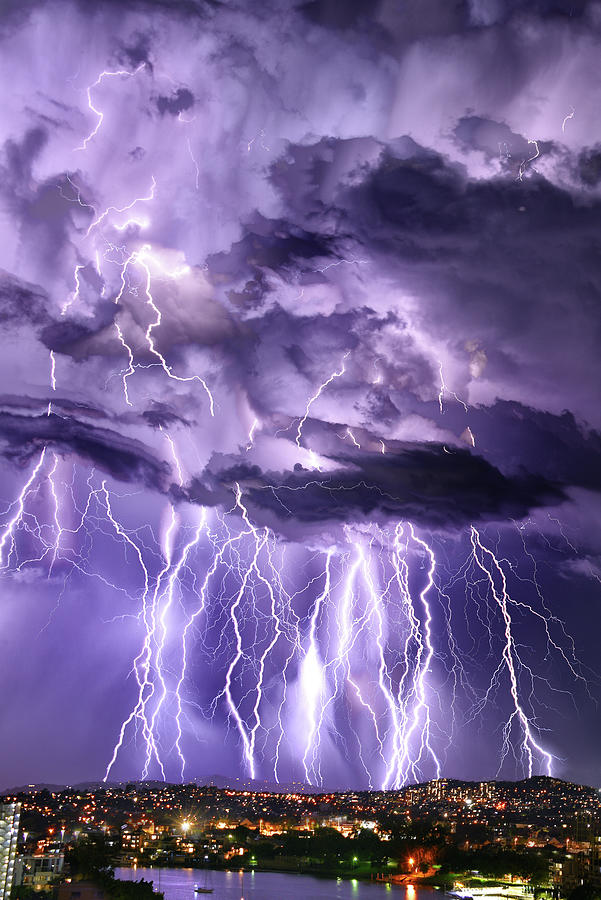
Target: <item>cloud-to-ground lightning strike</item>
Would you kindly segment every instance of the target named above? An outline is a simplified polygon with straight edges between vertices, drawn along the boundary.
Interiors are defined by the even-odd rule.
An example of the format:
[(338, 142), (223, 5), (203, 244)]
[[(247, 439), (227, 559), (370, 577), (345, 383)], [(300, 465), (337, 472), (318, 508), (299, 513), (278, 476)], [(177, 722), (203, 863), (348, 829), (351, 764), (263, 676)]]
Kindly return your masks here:
[[(196, 19), (196, 3), (123, 4), (94, 18), (94, 47), (84, 53), (93, 4), (56, 0), (69, 14), (61, 34), (42, 3), (16, 17), (0, 10), (0, 39), (8, 75), (6, 135), (0, 148), (0, 222), (7, 223), (0, 277), (6, 342), (0, 415), (0, 563), (7, 630), (34, 609), (40, 638), (79, 641), (99, 673), (89, 703), (120, 693), (102, 712), (91, 778), (183, 780), (218, 770), (279, 783), (299, 779), (316, 788), (345, 783), (388, 790), (456, 771), (464, 740), (484, 775), (562, 774), (564, 741), (552, 730), (566, 708), (592, 691), (580, 654), (581, 621), (571, 630), (563, 582), (585, 603), (601, 579), (589, 496), (599, 492), (598, 348), (591, 352), (598, 277), (589, 222), (598, 221), (598, 161), (593, 139), (574, 149), (588, 117), (566, 101), (597, 90), (579, 69), (577, 27), (561, 42), (562, 17), (553, 16), (553, 40), (516, 42), (519, 3), (503, 18), (494, 3), (480, 16), (470, 3), (434, 29), (446, 59), (421, 51), (419, 24), (409, 67), (404, 46), (382, 54), (386, 15), (374, 29), (315, 13), (322, 4), (281, 4), (263, 19), (237, 0)], [(479, 58), (488, 33), (508, 37), (519, 74), (500, 89)], [(28, 63), (40, 45), (47, 50), (46, 86)], [(249, 37), (274, 28), (287, 40), (261, 40), (264, 61)], [(570, 71), (542, 97), (550, 64)], [(431, 73), (441, 103), (424, 103), (421, 92)], [(572, 290), (571, 269), (582, 273), (582, 290)], [(547, 58), (565, 43), (570, 59)], [(470, 45), (469, 66), (455, 48)], [(597, 379), (583, 389), (587, 366)]]
[(315, 756), (309, 764), (308, 758), (312, 751), (316, 731), (318, 702), (323, 692), (323, 667), (320, 661), (317, 640), (317, 629), (323, 604), (329, 597), (331, 586), (331, 562), (334, 548), (328, 548), (326, 558), (323, 591), (319, 594), (314, 603), (310, 618), (307, 650), (301, 664), (301, 672), (300, 677), (305, 701), (308, 724), (307, 740), (302, 760), (306, 784), (313, 785), (317, 783), (318, 776), (315, 770)]
[[(239, 512), (242, 524), (208, 516), (202, 509), (190, 537), (182, 537), (181, 551), (176, 552), (179, 518), (170, 505), (169, 525), (161, 546), (151, 555), (164, 561), (154, 571), (145, 558), (146, 550), (116, 519), (105, 481), (98, 490), (90, 488), (78, 530), (82, 528), (94, 497), (115, 535), (136, 557), (141, 577), (138, 619), (145, 637), (131, 667), (137, 687), (136, 701), (123, 722), (105, 773), (106, 781), (128, 746), (125, 737), (138, 735), (144, 747), (142, 777), (150, 777), (154, 767), (161, 778), (176, 770), (183, 779), (186, 767), (184, 712), (190, 703), (189, 662), (191, 633), (200, 625), (206, 635), (211, 614), (225, 614), (229, 626), (220, 642), (226, 654), (222, 689), (211, 702), (212, 711), (224, 699), (240, 740), (242, 756), (250, 776), (269, 774), (265, 748), (274, 741), (274, 778), (289, 716), (286, 687), (279, 701), (272, 694), (274, 654), (282, 637), (288, 644), (284, 672), (296, 661), (307, 738), (297, 752), (305, 780), (312, 785), (323, 784), (322, 755), (332, 742), (357, 740), (362, 767), (369, 783), (393, 788), (441, 772), (439, 724), (434, 722), (436, 689), (429, 682), (434, 661), (445, 649), (437, 648), (433, 628), (433, 598), (437, 592), (434, 549), (409, 524), (371, 534), (346, 532), (349, 547), (329, 548), (326, 553), (322, 588), (307, 615), (285, 608), (269, 545), (276, 540), (268, 529), (254, 526), (237, 484), (232, 515)], [(506, 576), (499, 558), (483, 544), (478, 530), (471, 528), (472, 560), (487, 582), (503, 620), (505, 640), (501, 656), (492, 673), (490, 687), (477, 703), (480, 711), (499, 689), (501, 670), (506, 670), (512, 709), (503, 732), (500, 767), (512, 751), (530, 774), (539, 762), (550, 773), (554, 756), (541, 745), (536, 724), (521, 697), (520, 671), (532, 682), (534, 675), (519, 656), (513, 632)], [(64, 558), (56, 477), (58, 456), (47, 474), (51, 497), (45, 527), (36, 513), (34, 530), (26, 522), (26, 507), (40, 479), (47, 451), (44, 447), (16, 502), (10, 506), (0, 542), (3, 566), (28, 564), (49, 557), (49, 574)], [(145, 293), (156, 311), (151, 292), (151, 249), (146, 245), (126, 258), (121, 270), (121, 288), (114, 302), (123, 299), (128, 266), (139, 264), (145, 274)], [(343, 738), (339, 723), (345, 703), (345, 684), (353, 689), (370, 729), (346, 711), (350, 733)], [(41, 534), (46, 527), (53, 537), (44, 539), (42, 553), (18, 560), (21, 531), (31, 538)], [(296, 434), (297, 447), (313, 402), (334, 379), (344, 375), (346, 354), (341, 364), (309, 399)], [(173, 438), (161, 425), (180, 489), (184, 484), (183, 468)], [(375, 677), (372, 682), (361, 680), (356, 664), (373, 652)], [(129, 368), (123, 377), (125, 399), (130, 406), (125, 375), (134, 371), (133, 355), (115, 322), (121, 344), (128, 349)], [(51, 388), (56, 391), (55, 355), (51, 350)], [(259, 639), (257, 629), (262, 619), (271, 629)], [(521, 732), (514, 749), (512, 738), (514, 723)], [(251, 447), (258, 421), (255, 417), (248, 438)], [(250, 641), (246, 623), (256, 621)], [(347, 436), (361, 449), (349, 427)], [(399, 642), (390, 643), (394, 634), (404, 635)], [(278, 707), (276, 721), (268, 709)], [(160, 269), (171, 278), (179, 273)], [(187, 600), (185, 584), (192, 577)], [(422, 584), (410, 587), (416, 577)], [(398, 610), (390, 621), (390, 609)]]
[[(119, 759), (141, 740), (143, 747), (142, 777), (184, 777), (189, 757), (186, 709), (197, 709), (190, 673), (191, 640), (200, 641), (222, 669), (222, 687), (204, 708), (208, 717), (224, 702), (239, 738), (242, 758), (250, 776), (277, 777), (278, 754), (291, 752), (286, 724), (300, 714), (305, 738), (296, 749), (303, 776), (310, 785), (321, 785), (327, 748), (351, 741), (357, 742), (366, 779), (387, 789), (441, 773), (445, 724), (440, 720), (437, 680), (433, 674), (445, 654), (452, 652), (459, 666), (458, 647), (440, 644), (442, 630), (434, 624), (450, 588), (442, 589), (433, 545), (409, 522), (392, 528), (345, 529), (346, 541), (324, 552), (322, 569), (308, 583), (316, 588), (316, 598), (305, 612), (282, 587), (280, 566), (273, 557), (276, 540), (268, 528), (253, 525), (238, 484), (232, 509), (222, 517), (201, 508), (192, 527), (168, 504), (166, 536), (152, 548), (118, 522), (105, 480), (95, 489), (88, 478), (86, 503), (75, 531), (61, 523), (56, 453), (45, 476), (46, 449), (42, 450), (17, 499), (8, 507), (0, 541), (3, 567), (23, 567), (45, 558), (50, 572), (66, 563), (85, 573), (88, 564), (70, 555), (66, 538), (85, 530), (92, 536), (92, 504), (106, 519), (108, 531), (135, 558), (139, 574), (137, 619), (144, 638), (131, 667), (137, 696), (120, 729), (105, 775), (108, 780)], [(491, 660), (490, 686), (475, 702), (476, 715), (498, 699), (505, 671), (511, 708), (502, 736), (499, 767), (513, 754), (526, 773), (553, 770), (554, 755), (541, 744), (539, 723), (528, 708), (536, 675), (520, 654), (510, 610), (515, 607), (542, 623), (551, 647), (571, 665), (563, 650), (550, 636), (548, 610), (510, 598), (504, 560), (485, 545), (479, 531), (472, 526), (470, 559), (477, 605), (486, 602), (484, 588), (502, 620), (504, 639), (499, 657)], [(283, 664), (285, 673), (298, 668), (294, 691), (281, 692), (274, 674)], [(179, 485), (184, 473), (173, 440), (164, 430)], [(44, 479), (50, 484), (46, 512), (40, 502)], [(210, 650), (213, 621), (221, 632), (216, 649)], [(347, 685), (359, 702), (353, 711), (347, 707)], [(370, 677), (362, 675), (365, 659), (373, 659)], [(42, 552), (32, 552), (31, 544), (41, 543)]]
[[(41, 452), (38, 460), (30, 476), (23, 487), (16, 501), (8, 509), (9, 515), (12, 508), (16, 506), (16, 510), (3, 529), (0, 538), (0, 567), (5, 568), (9, 564), (10, 556), (15, 549), (15, 530), (21, 521), (24, 513), (25, 502), (32, 485), (35, 481), (44, 462), (46, 448), (44, 447)], [(10, 548), (6, 563), (4, 560), (4, 551), (8, 541)]]
[(536, 725), (527, 714), (520, 698), (520, 690), (518, 680), (518, 670), (524, 670), (531, 681), (534, 677), (531, 669), (521, 660), (513, 632), (512, 620), (509, 607), (510, 603), (505, 572), (493, 551), (485, 547), (476, 528), (472, 526), (471, 538), (475, 562), (489, 583), (492, 595), (502, 614), (504, 624), (505, 642), (502, 655), (502, 659), (493, 676), (493, 683), (497, 681), (501, 666), (505, 667), (508, 675), (513, 709), (503, 730), (503, 743), (500, 767), (511, 748), (511, 731), (515, 720), (521, 732), (520, 748), (526, 763), (526, 771), (529, 777), (533, 774), (536, 753), (543, 761), (544, 769), (548, 775), (552, 775), (553, 755), (539, 744), (535, 736)]

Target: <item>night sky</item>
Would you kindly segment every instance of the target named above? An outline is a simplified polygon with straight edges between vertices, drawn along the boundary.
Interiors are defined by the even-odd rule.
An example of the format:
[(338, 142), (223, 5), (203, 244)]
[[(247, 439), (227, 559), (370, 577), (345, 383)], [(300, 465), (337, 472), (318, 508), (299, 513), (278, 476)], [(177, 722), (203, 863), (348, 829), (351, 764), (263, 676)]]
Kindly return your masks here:
[(599, 625), (601, 620), (601, 4), (582, 0), (230, 0), (3, 2), (0, 14), (0, 267), (1, 726), (0, 784), (150, 777), (176, 781), (217, 774), (330, 787), (394, 787), (440, 775), (479, 779), (545, 773), (601, 786)]

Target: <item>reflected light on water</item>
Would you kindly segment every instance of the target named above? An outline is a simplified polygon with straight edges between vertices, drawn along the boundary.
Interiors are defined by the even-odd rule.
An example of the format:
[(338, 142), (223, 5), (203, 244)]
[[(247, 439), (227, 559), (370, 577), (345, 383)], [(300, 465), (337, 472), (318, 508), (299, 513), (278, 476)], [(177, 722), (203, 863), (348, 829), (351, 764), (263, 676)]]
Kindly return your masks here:
[(140, 878), (153, 882), (164, 895), (165, 900), (202, 900), (193, 890), (199, 879), (210, 877), (214, 900), (381, 900), (397, 898), (401, 900), (446, 900), (430, 887), (399, 882), (371, 883), (352, 877), (345, 879), (338, 875), (332, 880), (319, 878), (297, 873), (263, 872), (251, 869), (247, 872), (242, 868), (212, 871), (208, 877), (206, 869), (183, 868), (142, 868), (116, 869), (116, 877), (138, 882)]

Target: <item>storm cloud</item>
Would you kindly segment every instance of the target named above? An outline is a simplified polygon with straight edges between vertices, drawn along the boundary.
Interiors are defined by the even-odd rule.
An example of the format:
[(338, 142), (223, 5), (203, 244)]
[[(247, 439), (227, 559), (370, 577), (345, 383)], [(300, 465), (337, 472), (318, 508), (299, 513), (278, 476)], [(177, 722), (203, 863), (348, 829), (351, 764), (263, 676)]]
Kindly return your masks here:
[[(601, 131), (599, 127), (601, 20), (598, 4), (584, 0), (467, 0), (455, 4), (432, 0), (218, 2), (34, 0), (3, 5), (0, 20), (3, 131), (0, 141), (0, 319), (4, 340), (0, 363), (0, 488), (8, 527), (19, 508), (19, 492), (46, 447), (51, 460), (30, 492), (36, 515), (24, 512), (19, 540), (5, 535), (3, 564), (12, 592), (6, 615), (17, 635), (33, 592), (24, 573), (33, 571), (53, 609), (58, 574), (73, 566), (60, 591), (91, 645), (94, 631), (74, 603), (90, 589), (104, 622), (132, 621), (122, 640), (131, 652), (150, 592), (200, 521), (207, 516), (207, 556), (235, 533), (274, 542), (269, 561), (292, 558), (295, 574), (279, 594), (304, 598), (298, 622), (306, 622), (311, 603), (300, 581), (318, 582), (315, 555), (333, 549), (345, 561), (358, 535), (382, 546), (400, 525), (423, 578), (425, 551), (407, 522), (439, 546), (445, 561), (435, 583), (443, 599), (446, 575), (471, 552), (470, 526), (481, 528), (492, 547), (506, 546), (519, 592), (538, 583), (529, 548), (539, 553), (552, 624), (568, 596), (593, 598), (601, 565), (598, 507), (601, 484)], [(86, 490), (106, 480), (120, 526), (100, 503), (80, 552), (75, 539), (85, 530)], [(222, 598), (237, 594), (225, 578), (202, 644), (229, 626)], [(584, 752), (569, 771), (586, 780), (599, 778), (592, 753)], [(50, 538), (61, 513), (67, 522), (65, 547)], [(437, 687), (443, 694), (450, 665), (441, 650)], [(96, 686), (99, 694), (119, 691), (106, 669)], [(462, 601), (453, 599), (439, 621), (442, 634)], [(536, 653), (544, 644), (525, 627), (522, 643)], [(300, 776), (291, 749), (283, 762), (291, 778)], [(91, 777), (80, 757), (68, 780)], [(334, 771), (343, 753), (333, 738), (328, 750)], [(13, 759), (14, 782), (32, 780)], [(582, 657), (591, 660), (590, 636), (582, 633)], [(151, 560), (140, 587), (139, 563), (146, 552)], [(302, 663), (293, 663), (292, 681), (303, 685)], [(557, 736), (557, 757), (564, 757), (568, 733)], [(58, 749), (51, 762), (54, 780), (61, 778)], [(560, 693), (574, 673), (556, 675)], [(5, 712), (7, 727), (19, 717), (13, 706)], [(114, 734), (117, 712), (102, 720)], [(236, 771), (237, 750), (223, 764)], [(573, 621), (577, 641), (583, 610)], [(196, 581), (181, 594), (195, 597)], [(227, 731), (228, 711), (216, 726)]]

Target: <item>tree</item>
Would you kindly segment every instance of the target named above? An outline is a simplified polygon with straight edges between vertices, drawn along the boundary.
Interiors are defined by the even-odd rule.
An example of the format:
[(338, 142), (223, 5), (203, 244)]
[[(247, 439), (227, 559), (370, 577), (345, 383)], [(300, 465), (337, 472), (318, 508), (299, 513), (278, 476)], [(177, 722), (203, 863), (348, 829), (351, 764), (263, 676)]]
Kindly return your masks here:
[(574, 888), (570, 894), (568, 900), (601, 900), (601, 890), (587, 882)]
[(72, 874), (85, 878), (94, 879), (100, 876), (113, 875), (113, 862), (112, 851), (108, 844), (104, 835), (91, 835), (82, 839), (71, 849), (65, 855), (65, 862), (69, 864)]

